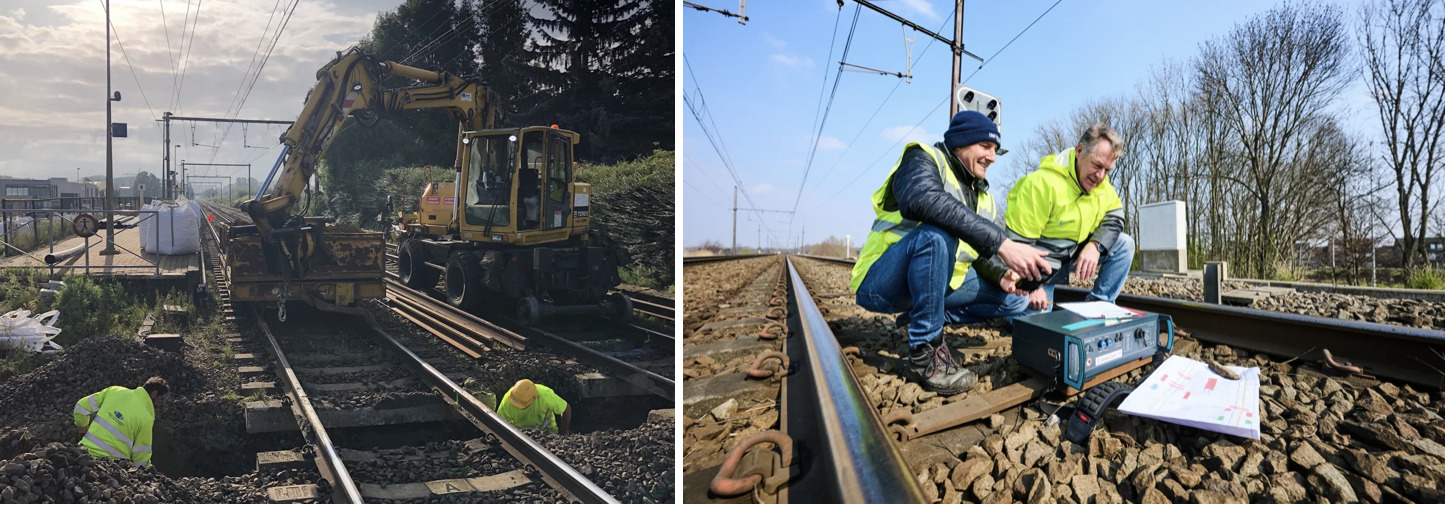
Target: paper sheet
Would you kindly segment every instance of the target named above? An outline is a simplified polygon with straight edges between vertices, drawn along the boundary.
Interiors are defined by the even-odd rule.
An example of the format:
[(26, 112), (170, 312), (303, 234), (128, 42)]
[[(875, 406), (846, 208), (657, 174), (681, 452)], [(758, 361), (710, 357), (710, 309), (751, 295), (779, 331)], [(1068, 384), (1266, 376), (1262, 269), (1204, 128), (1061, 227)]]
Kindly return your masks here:
[(1236, 436), (1260, 440), (1261, 413), (1259, 409), (1259, 368), (1227, 367), (1240, 375), (1240, 380), (1228, 380), (1210, 371), (1205, 363), (1173, 355), (1162, 364), (1121, 403), (1119, 410), (1124, 413)]
[(1144, 315), (1121, 307), (1110, 302), (1098, 301), (1091, 301), (1087, 302), (1067, 303), (1059, 303), (1058, 306), (1083, 317), (1092, 319), (1113, 318), (1131, 318)]

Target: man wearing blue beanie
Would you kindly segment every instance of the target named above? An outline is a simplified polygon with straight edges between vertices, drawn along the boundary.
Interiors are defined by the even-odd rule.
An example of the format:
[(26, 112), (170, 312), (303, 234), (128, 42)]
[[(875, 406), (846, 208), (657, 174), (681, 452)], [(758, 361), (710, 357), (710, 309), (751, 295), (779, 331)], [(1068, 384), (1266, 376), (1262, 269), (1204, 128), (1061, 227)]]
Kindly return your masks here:
[[(976, 375), (958, 364), (943, 339), (943, 325), (1018, 315), (1027, 310), (1028, 296), (1014, 285), (1023, 278), (1038, 280), (1050, 270), (1043, 253), (1031, 247), (1008, 239), (996, 221), (999, 216), (985, 178), (987, 169), (1003, 151), (997, 125), (977, 111), (963, 111), (953, 116), (943, 141), (932, 145), (908, 143), (901, 158), (872, 197), (876, 218), (852, 272), (851, 287), (861, 308), (880, 313), (908, 313), (909, 368), (923, 387), (947, 396), (970, 390), (977, 381)], [(996, 258), (1009, 268), (983, 272), (970, 268), (974, 263)]]

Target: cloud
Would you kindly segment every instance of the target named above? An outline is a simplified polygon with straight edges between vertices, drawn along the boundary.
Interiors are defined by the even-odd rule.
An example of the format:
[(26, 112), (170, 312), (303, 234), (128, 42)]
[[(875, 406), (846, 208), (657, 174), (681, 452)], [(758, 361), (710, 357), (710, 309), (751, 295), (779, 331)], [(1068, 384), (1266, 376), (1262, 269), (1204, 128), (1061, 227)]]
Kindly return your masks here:
[(771, 193), (775, 190), (775, 187), (766, 183), (761, 183), (748, 190), (753, 195), (759, 195)]
[(933, 19), (941, 19), (940, 15), (935, 10), (932, 4), (925, 0), (901, 0), (901, 3), (905, 6), (906, 10), (911, 10), (917, 13)]
[(844, 149), (846, 146), (843, 142), (836, 138), (828, 136), (819, 137), (818, 149), (824, 151)]
[(775, 50), (782, 50), (786, 47), (787, 43), (783, 40), (764, 32), (759, 35), (764, 41), (767, 44)]
[(926, 129), (916, 126), (898, 126), (885, 129), (881, 133), (881, 137), (885, 140), (892, 142), (910, 142), (931, 143), (940, 139), (940, 135), (929, 133)]
[(789, 67), (812, 67), (812, 59), (808, 57), (784, 54), (774, 54), (770, 56), (770, 60), (776, 64)]
[[(0, 17), (0, 82), (25, 83), (0, 93), (0, 176), (43, 177), (57, 173), (72, 175), (78, 166), (86, 176), (104, 173), (105, 159), (105, 56), (104, 33), (104, 12), (91, 3), (79, 2), (25, 13), (22, 9), (7, 9)], [(233, 105), (273, 6), (241, 0), (209, 0), (194, 21), (194, 36), (187, 29), (188, 58), (177, 56), (181, 14), (167, 11), (171, 42), (169, 50), (158, 4), (113, 9), (112, 19), (119, 43), (113, 46), (111, 71), (114, 88), (124, 99), (114, 103), (114, 121), (128, 123), (130, 137), (114, 141), (116, 175), (141, 171), (160, 172), (161, 130), (155, 120), (167, 111), (184, 116), (220, 117), (235, 113)], [(368, 33), (377, 15), (375, 8), (326, 0), (299, 4), (238, 116), (244, 119), (295, 120), (307, 91), (315, 85), (315, 70)], [(207, 123), (195, 124), (195, 143), (223, 146), (217, 150), (191, 145), (192, 125), (188, 122), (172, 122), (172, 144), (183, 145), (177, 157), (199, 162), (268, 164), (276, 154), (242, 146), (242, 127), (226, 128)], [(246, 144), (273, 146), (280, 129), (251, 125), (246, 133)], [(178, 78), (174, 69), (184, 63), (186, 71), (179, 98), (172, 97)]]

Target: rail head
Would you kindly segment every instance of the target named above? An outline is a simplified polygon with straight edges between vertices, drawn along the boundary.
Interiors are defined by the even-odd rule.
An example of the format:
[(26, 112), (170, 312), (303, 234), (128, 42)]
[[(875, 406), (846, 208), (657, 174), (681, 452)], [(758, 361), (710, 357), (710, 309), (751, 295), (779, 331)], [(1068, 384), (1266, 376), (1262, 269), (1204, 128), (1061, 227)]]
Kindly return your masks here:
[[(857, 379), (847, 358), (792, 262), (785, 257), (790, 281), (790, 303), (793, 307), (790, 336), (785, 345), (791, 360), (800, 365), (800, 371), (788, 375), (789, 400), (784, 407), (790, 435), (800, 446), (814, 448), (813, 457), (821, 461), (805, 467), (805, 474), (819, 473), (811, 479), (790, 483), (790, 494), (802, 494), (811, 501), (861, 503), (923, 503), (924, 495), (893, 439)], [(815, 413), (799, 412), (811, 408)]]

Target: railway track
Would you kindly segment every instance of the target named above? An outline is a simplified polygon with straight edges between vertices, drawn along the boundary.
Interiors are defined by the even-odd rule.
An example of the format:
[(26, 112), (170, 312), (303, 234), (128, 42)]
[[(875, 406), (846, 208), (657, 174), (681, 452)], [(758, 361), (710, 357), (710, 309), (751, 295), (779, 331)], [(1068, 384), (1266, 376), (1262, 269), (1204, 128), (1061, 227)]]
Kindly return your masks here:
[[(675, 319), (676, 303), (674, 299), (632, 289), (621, 289), (617, 290), (631, 299), (635, 313), (658, 320), (664, 324), (662, 331), (654, 331), (661, 335), (671, 336), (672, 325)], [(387, 251), (387, 261), (390, 269), (394, 272), (397, 259), (396, 244), (388, 243), (386, 247)], [(444, 266), (432, 265), (436, 269), (445, 271)]]
[[(596, 369), (603, 374), (624, 381), (639, 391), (654, 395), (671, 402), (674, 398), (675, 382), (674, 340), (672, 335), (645, 326), (598, 317), (560, 318), (533, 326), (523, 326), (506, 317), (489, 316), (485, 318), (462, 311), (445, 303), (442, 293), (435, 289), (428, 291), (414, 290), (401, 284), (394, 268), (396, 255), (388, 252), (388, 299), (393, 309), (425, 328), (436, 328), (447, 342), (470, 354), (476, 352), (478, 343), (497, 338), (501, 344), (521, 351), (531, 342), (561, 350), (583, 364)], [(444, 322), (430, 315), (445, 315)]]
[[(498, 417), (489, 405), (458, 383), (469, 375), (444, 372), (452, 363), (420, 343), (393, 335), (364, 309), (331, 307), (327, 313), (295, 308), (292, 323), (270, 322), (253, 307), (250, 316), (231, 322), (252, 325), (249, 340), (238, 336), (233, 344), (270, 355), (270, 367), (244, 366), (241, 372), (276, 381), (253, 381), (242, 387), (263, 399), (247, 405), (247, 430), (265, 432), (268, 426), (299, 426), (308, 446), (300, 451), (283, 450), (258, 456), (258, 465), (292, 465), (305, 459), (301, 452), (314, 452), (324, 485), (281, 487), (266, 491), (273, 501), (333, 500), (340, 503), (373, 500), (428, 503), (446, 495), (448, 500), (502, 502), (617, 502), (612, 496), (523, 432)], [(357, 426), (397, 427), (390, 437), (402, 438), (409, 423), (464, 421), (475, 427), (470, 438), (454, 438), (444, 434), (411, 441), (412, 447), (366, 453), (339, 447), (330, 434)], [(438, 311), (427, 312), (426, 296), (404, 300), (414, 317), (426, 317), (432, 331), (446, 329), (459, 339), (471, 337), (471, 349), (485, 351), (491, 346), (506, 346), (518, 338)], [(225, 310), (230, 311), (229, 294), (214, 243), (218, 240), (213, 230), (207, 240), (217, 286)], [(233, 219), (240, 216), (213, 205), (207, 208)], [(241, 359), (253, 359), (257, 354), (241, 354)], [(477, 337), (491, 330), (485, 341)]]
[[(868, 314), (857, 307), (847, 289), (849, 262), (793, 256), (781, 261), (764, 257), (685, 261), (685, 339), (684, 502), (788, 502), (793, 493), (807, 502), (855, 501), (920, 502), (1229, 502), (1233, 501), (1440, 502), (1439, 466), (1446, 453), (1441, 447), (1442, 373), (1410, 364), (1377, 366), (1379, 350), (1395, 351), (1398, 363), (1415, 354), (1439, 365), (1443, 346), (1440, 332), (1212, 308), (1179, 309), (1166, 303), (1120, 298), (1123, 305), (1172, 315), (1189, 336), (1176, 340), (1175, 354), (1261, 368), (1262, 439), (1254, 441), (1108, 413), (1086, 448), (1062, 441), (1060, 426), (1046, 422), (1051, 410), (1073, 398), (1054, 393), (1039, 399), (1037, 389), (1019, 389), (1032, 379), (1009, 362), (1009, 329), (985, 324), (946, 329), (946, 338), (982, 380), (972, 392), (944, 399), (915, 387), (901, 372), (902, 340), (890, 316)], [(741, 329), (720, 337), (701, 330), (728, 320), (727, 310), (755, 307), (757, 287), (717, 287), (717, 298), (693, 297), (708, 284), (749, 272), (769, 281), (777, 264), (785, 264), (787, 333), (780, 350), (788, 358), (782, 367), (749, 365), (762, 379), (719, 381), (742, 362), (724, 350), (759, 344), (755, 331)], [(1349, 376), (1315, 361), (1309, 347), (1323, 345), (1366, 370)], [(780, 410), (776, 424), (740, 423), (745, 410), (772, 403)], [(1138, 382), (1147, 371), (1139, 368), (1119, 380)], [(1301, 335), (1326, 335), (1313, 344)], [(772, 364), (777, 358), (759, 358), (757, 364)], [(718, 409), (732, 400), (738, 408)]]

